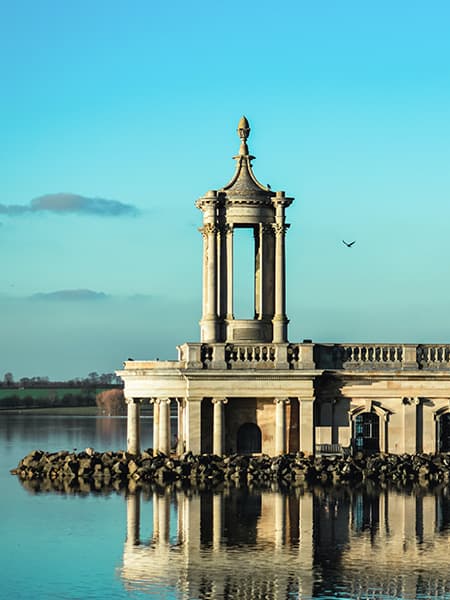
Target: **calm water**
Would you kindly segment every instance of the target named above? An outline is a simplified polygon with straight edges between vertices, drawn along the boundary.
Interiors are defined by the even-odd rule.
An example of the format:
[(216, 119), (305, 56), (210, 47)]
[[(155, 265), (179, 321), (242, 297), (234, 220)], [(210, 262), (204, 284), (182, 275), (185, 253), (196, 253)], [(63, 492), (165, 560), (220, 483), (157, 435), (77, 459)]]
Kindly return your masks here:
[[(0, 561), (2, 577), (0, 597), (11, 599), (167, 598), (230, 599), (338, 598), (450, 598), (450, 500), (447, 490), (417, 495), (394, 492), (328, 492), (318, 489), (302, 494), (282, 495), (276, 492), (250, 493), (242, 489), (220, 494), (192, 494), (170, 491), (146, 494), (69, 496), (50, 494), (30, 494), (9, 472), (30, 449), (53, 450), (92, 447), (98, 450), (124, 447), (126, 424), (123, 418), (62, 417), (0, 415), (0, 470), (1, 490)], [(144, 446), (151, 445), (151, 420), (144, 419)]]

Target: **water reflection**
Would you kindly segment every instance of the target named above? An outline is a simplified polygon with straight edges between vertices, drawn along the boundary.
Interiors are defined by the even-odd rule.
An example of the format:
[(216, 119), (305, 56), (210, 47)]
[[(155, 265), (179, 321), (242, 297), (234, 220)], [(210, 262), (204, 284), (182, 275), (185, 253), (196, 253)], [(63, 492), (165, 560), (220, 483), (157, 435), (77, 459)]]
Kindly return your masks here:
[[(91, 446), (98, 450), (120, 449), (126, 447), (126, 417), (48, 415), (32, 413), (1, 415), (0, 426), (0, 439), (8, 444), (19, 444), (25, 448), (27, 453), (31, 450), (36, 448), (36, 444), (48, 451), (77, 448), (79, 452), (87, 446)], [(152, 418), (145, 415), (142, 419), (142, 443), (144, 448), (152, 446)]]
[(450, 504), (448, 490), (444, 489), (433, 494), (416, 496), (385, 491), (316, 490), (286, 495), (274, 492), (252, 492), (235, 489), (216, 494), (210, 493), (195, 494), (167, 489), (146, 497), (141, 491), (127, 496), (127, 535), (120, 574), (127, 589), (144, 591), (156, 596), (168, 588), (179, 598), (217, 599), (356, 598), (450, 598), (450, 576), (448, 562), (450, 546)]

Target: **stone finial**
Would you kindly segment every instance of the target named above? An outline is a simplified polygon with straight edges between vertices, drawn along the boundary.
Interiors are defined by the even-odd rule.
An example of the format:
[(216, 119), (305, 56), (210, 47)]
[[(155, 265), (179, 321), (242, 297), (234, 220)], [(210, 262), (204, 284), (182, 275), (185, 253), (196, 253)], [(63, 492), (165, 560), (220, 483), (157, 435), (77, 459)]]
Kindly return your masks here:
[(241, 140), (241, 144), (239, 154), (242, 155), (248, 155), (248, 147), (246, 141), (250, 133), (250, 128), (249, 123), (246, 117), (242, 116), (238, 124), (238, 129), (237, 127), (238, 134)]

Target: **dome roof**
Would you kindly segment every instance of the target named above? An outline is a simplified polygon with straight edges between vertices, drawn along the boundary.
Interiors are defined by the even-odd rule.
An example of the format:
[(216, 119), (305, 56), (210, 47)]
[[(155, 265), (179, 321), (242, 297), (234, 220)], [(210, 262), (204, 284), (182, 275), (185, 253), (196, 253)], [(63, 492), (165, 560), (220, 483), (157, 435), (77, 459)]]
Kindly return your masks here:
[(235, 174), (229, 183), (218, 191), (224, 192), (230, 200), (235, 199), (245, 200), (247, 198), (254, 201), (258, 200), (264, 203), (270, 202), (270, 199), (274, 194), (270, 187), (262, 185), (257, 179), (252, 170), (252, 161), (255, 157), (249, 154), (247, 143), (247, 139), (250, 132), (250, 127), (247, 119), (244, 115), (240, 120), (237, 129), (241, 142), (239, 154), (233, 158), (237, 161)]

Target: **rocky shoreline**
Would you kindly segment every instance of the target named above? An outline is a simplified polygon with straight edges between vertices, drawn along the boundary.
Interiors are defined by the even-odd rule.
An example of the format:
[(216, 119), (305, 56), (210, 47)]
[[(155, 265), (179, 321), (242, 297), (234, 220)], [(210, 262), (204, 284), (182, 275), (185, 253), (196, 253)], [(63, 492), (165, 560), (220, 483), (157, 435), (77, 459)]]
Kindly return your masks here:
[(365, 456), (359, 453), (351, 457), (329, 456), (306, 456), (302, 453), (290, 454), (276, 457), (235, 455), (220, 457), (212, 455), (194, 455), (189, 452), (179, 457), (166, 456), (160, 453), (154, 457), (150, 449), (136, 456), (123, 451), (96, 452), (91, 447), (79, 453), (64, 451), (51, 453), (36, 449), (22, 459), (11, 473), (18, 476), (23, 484), (30, 490), (39, 491), (83, 492), (143, 487), (154, 484), (159, 486), (174, 485), (181, 488), (214, 489), (226, 485), (266, 488), (276, 486), (278, 490), (315, 485), (344, 485), (353, 486), (370, 483), (384, 485), (391, 484), (401, 488), (416, 486), (427, 488), (448, 484), (450, 480), (450, 455), (444, 454), (432, 455), (428, 454), (406, 455), (376, 454)]

